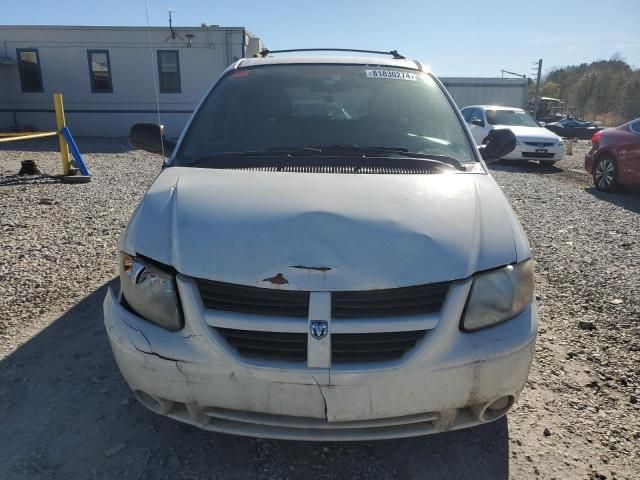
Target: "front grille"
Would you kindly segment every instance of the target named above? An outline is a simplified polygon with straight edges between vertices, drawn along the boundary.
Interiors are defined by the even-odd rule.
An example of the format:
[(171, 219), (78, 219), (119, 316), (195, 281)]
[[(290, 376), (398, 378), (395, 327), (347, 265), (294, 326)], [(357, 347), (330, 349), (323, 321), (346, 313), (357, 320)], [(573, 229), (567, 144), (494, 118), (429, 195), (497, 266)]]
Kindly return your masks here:
[(223, 328), (216, 328), (217, 332), (242, 356), (255, 359), (262, 359), (278, 361), (298, 361), (305, 362), (307, 358), (307, 337), (306, 333), (291, 333), (242, 330)]
[(539, 148), (543, 148), (552, 146), (555, 144), (552, 142), (523, 142), (527, 145)]
[(281, 316), (289, 316), (308, 317), (309, 292), (252, 287), (200, 279), (196, 279), (199, 288), (204, 306), (209, 309), (247, 313)]
[(335, 334), (331, 335), (332, 349), (332, 363), (373, 362), (380, 362), (398, 359), (415, 346), (418, 341), (424, 338), (426, 331), (420, 331), (347, 334)]
[(332, 293), (332, 318), (400, 316), (438, 312), (441, 308), (448, 290), (448, 283), (434, 283), (430, 284), (399, 288), (362, 291), (340, 291)]
[(523, 151), (522, 156), (526, 158), (541, 158), (545, 159), (552, 158), (554, 157), (554, 153), (550, 153), (530, 152), (524, 152)]
[[(361, 327), (358, 333), (331, 333), (332, 364), (340, 364), (367, 362), (382, 362), (400, 359), (415, 346), (426, 334), (426, 330), (406, 331), (394, 331), (393, 319), (401, 316), (433, 314), (440, 311), (448, 293), (449, 282), (438, 283), (398, 288), (361, 291), (345, 291), (331, 292), (332, 304), (331, 318), (337, 323), (344, 319), (354, 319)], [(207, 309), (264, 315), (264, 317), (253, 317), (252, 322), (270, 321), (270, 317), (286, 316), (300, 317), (300, 322), (306, 322), (308, 317), (310, 292), (251, 287), (200, 279), (196, 279), (204, 305)], [(236, 322), (233, 317), (213, 314), (207, 322), (238, 355), (256, 362), (267, 361), (290, 361), (307, 363), (307, 353), (308, 331), (293, 333), (287, 331), (287, 326), (279, 326), (279, 332), (265, 331), (263, 326), (254, 331), (235, 327), (246, 327), (246, 322)], [(389, 332), (368, 332), (369, 318), (386, 318), (389, 322)]]

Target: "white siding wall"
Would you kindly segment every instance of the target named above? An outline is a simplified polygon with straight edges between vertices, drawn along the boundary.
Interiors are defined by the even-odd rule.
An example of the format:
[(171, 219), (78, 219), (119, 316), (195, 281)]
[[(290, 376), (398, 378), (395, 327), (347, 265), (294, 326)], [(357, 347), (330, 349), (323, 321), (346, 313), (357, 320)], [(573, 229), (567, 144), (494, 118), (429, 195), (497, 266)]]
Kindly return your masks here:
[[(151, 51), (146, 27), (0, 27), (0, 54), (15, 59), (17, 48), (37, 48), (39, 52), (44, 93), (22, 93), (17, 65), (0, 65), (0, 128), (13, 126), (13, 110), (19, 126), (32, 125), (40, 130), (55, 129), (52, 94), (58, 92), (63, 93), (67, 120), (74, 135), (109, 136), (125, 136), (132, 124), (141, 121), (157, 121), (154, 84), (157, 80), (157, 50), (179, 50), (181, 93), (160, 93), (159, 100), (162, 120), (170, 137), (178, 135), (203, 94), (230, 63), (260, 47), (260, 41), (254, 41), (251, 49), (246, 48), (252, 38), (241, 28), (175, 28), (185, 40), (188, 33), (195, 35), (190, 49), (181, 39), (165, 41), (169, 34), (168, 28), (151, 28)], [(87, 49), (105, 49), (109, 51), (113, 93), (91, 93), (87, 55)]]

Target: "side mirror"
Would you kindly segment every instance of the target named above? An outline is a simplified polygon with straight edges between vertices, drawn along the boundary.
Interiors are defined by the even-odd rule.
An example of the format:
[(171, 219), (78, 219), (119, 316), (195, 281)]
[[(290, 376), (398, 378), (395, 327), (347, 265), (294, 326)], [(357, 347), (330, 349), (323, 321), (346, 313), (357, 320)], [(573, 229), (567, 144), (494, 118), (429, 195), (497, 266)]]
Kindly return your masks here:
[(486, 144), (480, 147), (480, 152), (486, 163), (493, 163), (512, 152), (516, 146), (516, 138), (513, 132), (509, 129), (493, 129), (488, 133)]
[(133, 125), (130, 130), (129, 137), (129, 141), (132, 146), (152, 153), (164, 154), (165, 157), (170, 157), (177, 143), (175, 140), (167, 139), (164, 135), (164, 126), (153, 123), (139, 123)]
[(473, 118), (471, 122), (472, 124), (477, 126), (484, 127), (484, 122), (483, 120), (478, 118)]
[(541, 121), (537, 123), (541, 126), (539, 127), (546, 127), (546, 122), (543, 122)]

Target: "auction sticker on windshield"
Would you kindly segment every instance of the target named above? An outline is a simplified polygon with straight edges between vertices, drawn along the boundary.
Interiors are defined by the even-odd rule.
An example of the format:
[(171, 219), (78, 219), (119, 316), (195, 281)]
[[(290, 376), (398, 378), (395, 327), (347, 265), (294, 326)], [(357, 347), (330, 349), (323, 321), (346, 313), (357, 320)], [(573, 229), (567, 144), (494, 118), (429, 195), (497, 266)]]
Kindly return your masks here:
[(412, 73), (399, 71), (387, 70), (366, 70), (366, 75), (368, 78), (385, 79), (393, 79), (404, 80), (417, 81), (416, 75)]

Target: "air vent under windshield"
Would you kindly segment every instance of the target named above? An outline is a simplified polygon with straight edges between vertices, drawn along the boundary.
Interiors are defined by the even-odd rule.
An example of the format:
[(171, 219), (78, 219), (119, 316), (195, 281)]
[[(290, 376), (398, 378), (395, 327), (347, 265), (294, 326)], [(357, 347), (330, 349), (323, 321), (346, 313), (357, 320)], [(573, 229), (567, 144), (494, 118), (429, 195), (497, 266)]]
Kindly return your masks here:
[(413, 174), (433, 174), (442, 173), (441, 169), (430, 167), (377, 166), (336, 165), (284, 165), (280, 166), (246, 166), (227, 167), (226, 169), (263, 172), (307, 173), (334, 174), (379, 174), (390, 175)]

